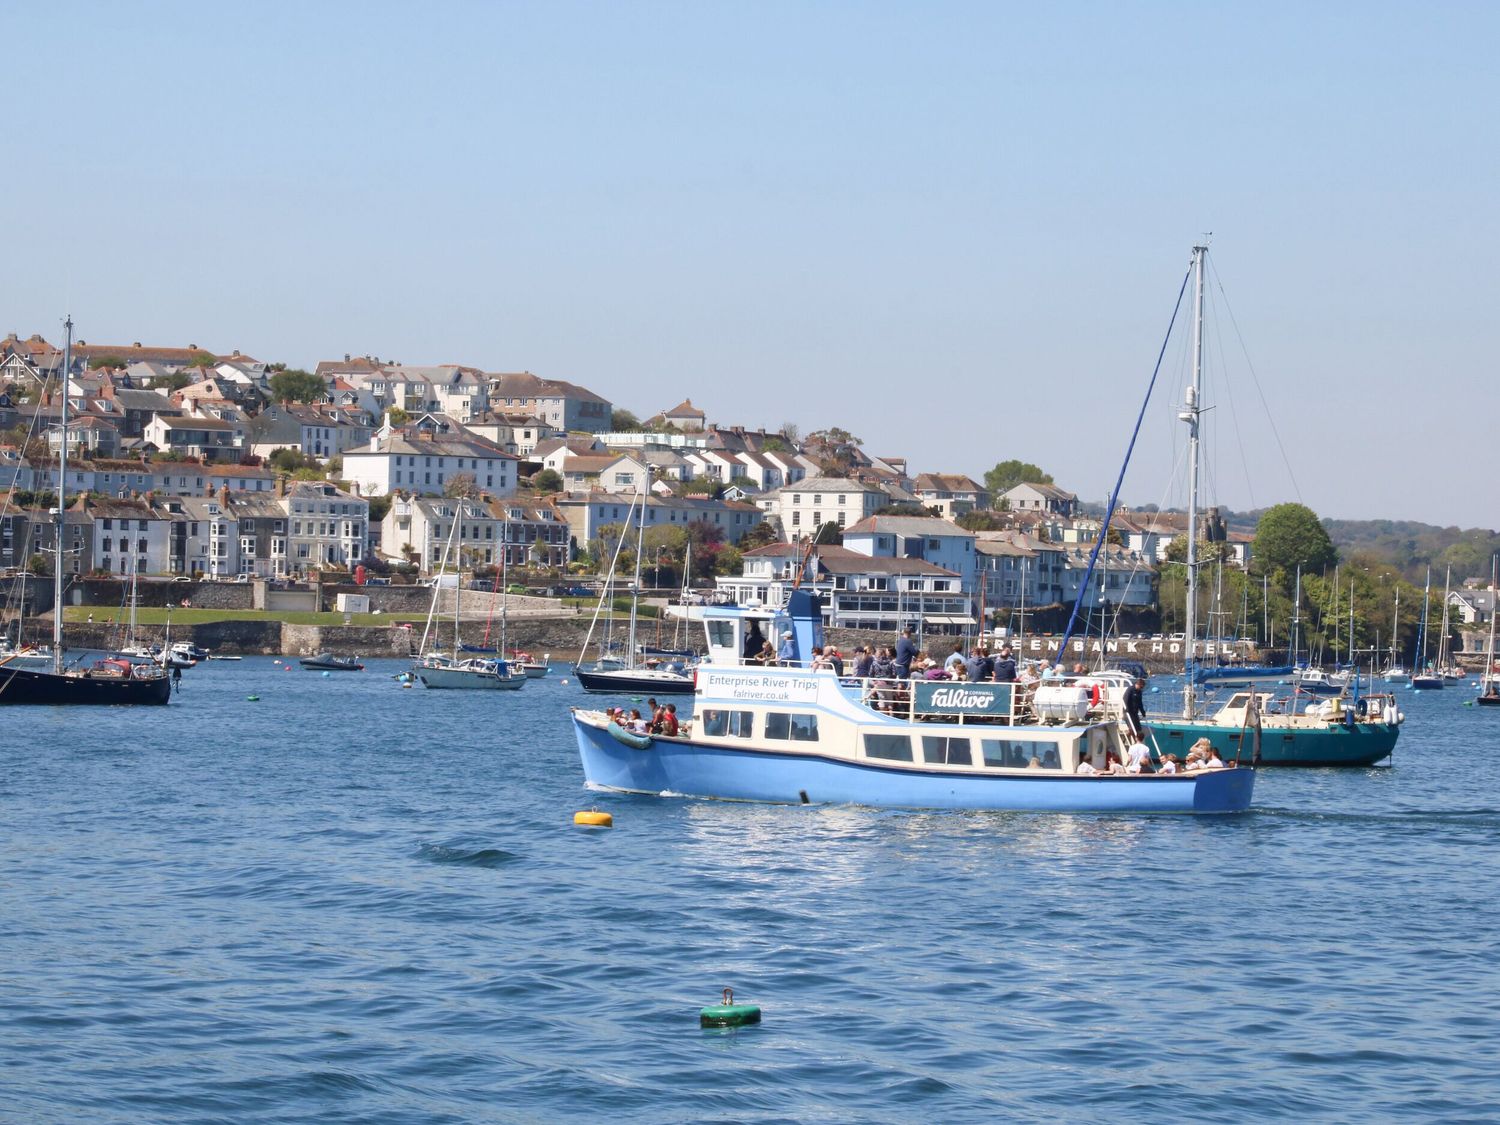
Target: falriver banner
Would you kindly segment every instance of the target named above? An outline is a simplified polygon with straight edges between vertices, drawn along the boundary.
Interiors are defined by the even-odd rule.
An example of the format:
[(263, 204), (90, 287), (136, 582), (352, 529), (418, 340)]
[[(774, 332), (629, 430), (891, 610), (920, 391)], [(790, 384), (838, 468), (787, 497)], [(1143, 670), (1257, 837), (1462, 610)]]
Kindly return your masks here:
[(1001, 716), (1010, 714), (1012, 685), (1007, 683), (960, 683), (937, 681), (918, 681), (914, 684), (915, 692), (914, 708), (918, 713), (968, 716), (987, 715)]

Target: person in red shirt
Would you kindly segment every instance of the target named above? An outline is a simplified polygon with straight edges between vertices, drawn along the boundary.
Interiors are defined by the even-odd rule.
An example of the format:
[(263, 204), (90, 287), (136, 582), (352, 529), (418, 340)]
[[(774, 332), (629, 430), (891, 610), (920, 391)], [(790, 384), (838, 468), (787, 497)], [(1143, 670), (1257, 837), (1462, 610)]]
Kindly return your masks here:
[(676, 737), (679, 732), (679, 724), (674, 703), (668, 703), (662, 710), (659, 730), (660, 734), (670, 737)]

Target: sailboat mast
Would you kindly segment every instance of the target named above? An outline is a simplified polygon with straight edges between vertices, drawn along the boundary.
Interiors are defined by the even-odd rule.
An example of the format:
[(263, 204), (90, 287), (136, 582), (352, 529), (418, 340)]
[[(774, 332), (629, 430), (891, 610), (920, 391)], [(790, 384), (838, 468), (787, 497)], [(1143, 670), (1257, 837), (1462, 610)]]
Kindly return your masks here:
[(1490, 629), (1484, 670), (1481, 676), (1481, 684), (1484, 689), (1496, 683), (1498, 677), (1495, 668), (1495, 650), (1497, 610), (1500, 610), (1500, 585), (1496, 585), (1500, 577), (1500, 555), (1492, 555), (1491, 605), (1490, 612)]
[(68, 384), (70, 376), (73, 323), (69, 314), (65, 320), (65, 343), (63, 367), (60, 376), (61, 402), (59, 455), (59, 476), (56, 513), (56, 534), (54, 562), (53, 650), (53, 672), (61, 674), (63, 666), (63, 642), (64, 543), (68, 422)]
[(1301, 587), (1300, 564), (1297, 565), (1293, 612), (1291, 624), (1291, 663), (1295, 666), (1298, 662), (1298, 651), (1300, 643), (1300, 615)]
[(1398, 642), (1399, 611), (1400, 578), (1398, 574), (1396, 584), (1393, 614), (1393, 626), (1391, 638), (1391, 657), (1390, 664), (1393, 669), (1397, 666), (1399, 657)]
[(647, 491), (641, 495), (642, 503), (639, 517), (637, 546), (633, 579), (628, 642), (627, 667), (634, 669), (637, 638), (638, 607), (641, 585), (641, 567), (644, 538), (644, 528), (650, 483), (648, 478), (645, 483)]
[(502, 553), (501, 602), (500, 656), (502, 660), (507, 658), (508, 583), (508, 562), (511, 528), (509, 508), (506, 513), (502, 526), (502, 534), (501, 549)]
[(1197, 561), (1197, 517), (1199, 496), (1201, 399), (1202, 385), (1204, 286), (1204, 264), (1207, 246), (1193, 246), (1194, 291), (1193, 346), (1193, 380), (1186, 393), (1185, 408), (1178, 413), (1178, 418), (1189, 426), (1189, 491), (1187, 536), (1186, 581), (1184, 718), (1191, 718), (1194, 710), (1194, 690), (1192, 681), (1193, 659), (1196, 636)]

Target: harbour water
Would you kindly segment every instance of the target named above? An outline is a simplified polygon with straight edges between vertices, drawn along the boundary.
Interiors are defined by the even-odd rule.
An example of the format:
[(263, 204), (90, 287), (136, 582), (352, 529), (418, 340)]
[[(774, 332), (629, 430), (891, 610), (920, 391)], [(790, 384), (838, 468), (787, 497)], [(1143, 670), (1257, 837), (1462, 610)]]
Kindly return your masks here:
[[(1262, 1118), (1479, 1120), (1500, 1117), (1500, 906), (1500, 716), (1465, 704), (1473, 690), (1399, 694), (1409, 718), (1392, 769), (1261, 772), (1254, 813), (1227, 818), (1043, 816), (767, 807), (585, 792), (566, 712), (588, 698), (554, 675), (503, 695), (401, 689), (388, 661), (359, 674), (317, 675), (250, 658), (190, 670), (169, 709), (4, 709), (0, 762), (0, 1119), (9, 1122), (553, 1122), (574, 1114), (634, 1121), (1239, 1121)], [(727, 986), (765, 1012), (760, 1027), (705, 1032), (696, 1015)], [(595, 806), (614, 813), (613, 831), (575, 829), (572, 813)]]

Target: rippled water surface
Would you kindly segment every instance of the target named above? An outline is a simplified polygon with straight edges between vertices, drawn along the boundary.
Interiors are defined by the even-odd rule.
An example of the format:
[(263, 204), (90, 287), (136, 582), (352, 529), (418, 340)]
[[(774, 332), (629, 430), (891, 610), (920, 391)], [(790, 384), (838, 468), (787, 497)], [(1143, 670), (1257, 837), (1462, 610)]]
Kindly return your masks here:
[[(567, 1113), (644, 1121), (1240, 1120), (1275, 1117), (1474, 1120), (1500, 1117), (1500, 811), (1500, 714), (1464, 705), (1472, 689), (1401, 695), (1409, 719), (1392, 769), (1261, 773), (1253, 814), (1211, 819), (927, 813), (724, 804), (586, 793), (566, 717), (578, 689), (552, 677), (506, 697), (401, 689), (379, 661), (363, 674), (288, 673), (264, 658), (194, 668), (170, 709), (0, 710), (0, 1120), (21, 1122), (258, 1121), (384, 1122), (555, 1121)], [(703, 1032), (696, 1013), (727, 985), (766, 1014), (757, 1028)], [(615, 814), (613, 831), (575, 829), (572, 813), (596, 805)]]

